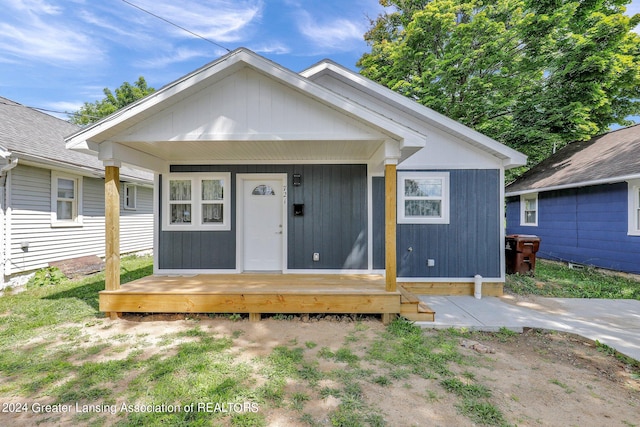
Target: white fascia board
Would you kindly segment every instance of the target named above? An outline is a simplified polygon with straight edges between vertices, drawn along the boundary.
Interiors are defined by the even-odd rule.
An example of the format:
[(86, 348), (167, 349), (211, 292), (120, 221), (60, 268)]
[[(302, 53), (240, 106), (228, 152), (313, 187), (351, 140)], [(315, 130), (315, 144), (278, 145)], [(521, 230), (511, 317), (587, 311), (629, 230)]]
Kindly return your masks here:
[(167, 162), (160, 158), (110, 141), (105, 141), (104, 143), (100, 144), (98, 158), (106, 163), (110, 161), (120, 161), (133, 166), (143, 168), (152, 171), (164, 172), (168, 170), (168, 166)]
[(640, 174), (635, 174), (631, 175), (627, 175), (618, 177), (613, 177), (596, 180), (586, 181), (561, 185), (538, 188), (533, 188), (519, 191), (507, 192), (505, 193), (505, 197), (509, 197), (535, 193), (539, 193), (551, 191), (583, 187), (606, 184), (611, 184), (628, 181), (629, 180), (640, 179)]
[(330, 73), (344, 82), (353, 86), (359, 87), (376, 98), (395, 105), (399, 109), (435, 127), (466, 141), (473, 141), (502, 160), (504, 168), (510, 168), (525, 165), (527, 156), (438, 112), (422, 105), (367, 78), (330, 61), (324, 61), (300, 73), (304, 77), (308, 78), (325, 73)]
[(281, 82), (306, 94), (341, 112), (361, 121), (394, 139), (401, 141), (408, 146), (424, 147), (425, 136), (387, 118), (329, 90), (248, 50), (241, 48), (193, 72), (138, 101), (118, 111), (96, 123), (65, 138), (67, 149), (86, 149), (87, 142), (117, 125), (138, 115), (144, 118), (148, 117), (142, 113), (172, 97), (186, 91), (206, 79), (219, 74), (221, 78), (226, 75), (223, 71), (230, 71), (235, 64), (245, 64), (260, 72), (275, 78)]

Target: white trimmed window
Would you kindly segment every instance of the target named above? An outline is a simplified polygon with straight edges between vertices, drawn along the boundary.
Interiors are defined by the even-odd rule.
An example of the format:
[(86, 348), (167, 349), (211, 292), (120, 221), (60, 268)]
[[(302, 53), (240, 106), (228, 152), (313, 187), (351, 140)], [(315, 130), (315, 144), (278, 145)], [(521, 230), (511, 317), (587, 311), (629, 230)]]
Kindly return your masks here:
[(168, 174), (163, 181), (163, 204), (166, 210), (163, 214), (164, 218), (163, 225), (163, 230), (231, 230), (231, 224), (230, 190), (231, 178), (230, 173), (193, 173), (189, 174)]
[(51, 179), (51, 225), (55, 227), (73, 227), (82, 226), (82, 177), (60, 173), (52, 170)]
[(134, 184), (127, 184), (129, 183), (123, 185), (123, 208), (126, 210), (137, 210), (137, 186)]
[(640, 180), (628, 181), (628, 235), (636, 236), (640, 236)]
[(520, 218), (520, 226), (538, 226), (538, 193), (533, 193), (531, 194), (520, 195), (520, 209), (521, 213)]
[(398, 179), (397, 222), (411, 224), (448, 224), (450, 220), (449, 172), (398, 172)]

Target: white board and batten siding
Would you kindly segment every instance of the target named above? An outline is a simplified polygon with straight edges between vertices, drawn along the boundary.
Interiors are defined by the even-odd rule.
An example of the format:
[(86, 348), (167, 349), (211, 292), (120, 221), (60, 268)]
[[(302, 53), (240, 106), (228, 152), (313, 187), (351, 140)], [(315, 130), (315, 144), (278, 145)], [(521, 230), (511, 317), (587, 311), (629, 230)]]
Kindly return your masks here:
[[(104, 181), (100, 178), (82, 177), (82, 225), (73, 227), (52, 227), (51, 198), (51, 169), (20, 165), (11, 171), (7, 216), (7, 234), (8, 242), (6, 276), (35, 270), (46, 267), (51, 262), (91, 255), (104, 256), (105, 248)], [(137, 187), (137, 210), (123, 210), (122, 189), (121, 185), (121, 254), (151, 249), (153, 245), (153, 212), (152, 207), (153, 189), (141, 186)], [(27, 243), (29, 248), (22, 249)]]

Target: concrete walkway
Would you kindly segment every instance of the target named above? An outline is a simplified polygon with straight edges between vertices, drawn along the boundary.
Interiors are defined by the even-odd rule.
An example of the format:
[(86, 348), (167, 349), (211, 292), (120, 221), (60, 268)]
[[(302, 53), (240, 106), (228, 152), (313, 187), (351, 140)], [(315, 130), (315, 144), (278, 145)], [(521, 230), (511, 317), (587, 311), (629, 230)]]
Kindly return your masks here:
[(536, 297), (520, 301), (510, 296), (476, 299), (472, 296), (420, 296), (419, 298), (430, 306), (436, 313), (434, 322), (417, 322), (423, 328), (467, 328), (472, 330), (495, 331), (503, 327), (520, 332), (526, 327), (539, 328), (569, 332), (605, 344), (634, 359), (640, 361), (640, 300), (581, 299), (565, 298), (548, 298)]

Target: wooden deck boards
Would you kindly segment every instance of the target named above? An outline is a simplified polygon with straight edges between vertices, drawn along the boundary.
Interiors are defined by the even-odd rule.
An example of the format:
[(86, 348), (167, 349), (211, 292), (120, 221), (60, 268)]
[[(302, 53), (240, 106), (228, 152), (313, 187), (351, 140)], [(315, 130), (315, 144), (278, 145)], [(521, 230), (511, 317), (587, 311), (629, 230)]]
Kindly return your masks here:
[[(150, 276), (124, 284), (117, 290), (107, 290), (99, 292), (100, 310), (105, 312), (186, 313), (249, 313), (255, 321), (261, 313), (337, 313), (402, 314), (401, 291), (389, 292), (385, 291), (385, 279), (378, 275), (259, 274), (217, 274), (211, 275), (177, 276)], [(412, 313), (417, 313), (416, 297), (410, 294)], [(403, 300), (408, 297), (405, 290)]]

